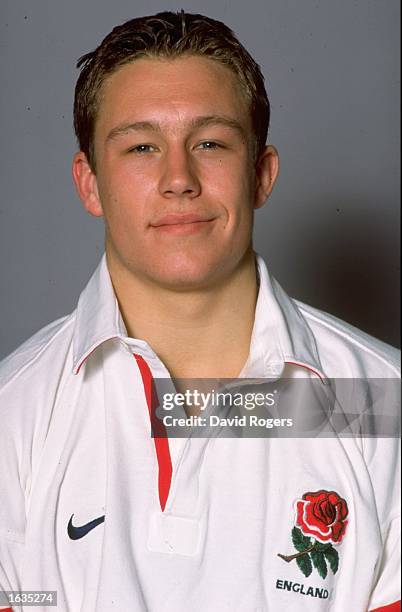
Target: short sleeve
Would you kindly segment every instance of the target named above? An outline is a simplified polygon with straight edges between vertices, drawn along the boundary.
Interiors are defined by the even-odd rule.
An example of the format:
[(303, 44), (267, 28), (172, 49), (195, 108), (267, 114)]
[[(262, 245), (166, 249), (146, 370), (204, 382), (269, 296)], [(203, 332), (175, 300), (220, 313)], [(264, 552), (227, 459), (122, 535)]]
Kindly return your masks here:
[(0, 611), (3, 612), (9, 609), (2, 596), (1, 595), (3, 591), (20, 590), (19, 570), (22, 559), (23, 548), (23, 544), (6, 540), (0, 536)]
[(376, 577), (371, 594), (368, 608), (369, 612), (399, 612), (401, 596), (401, 555), (400, 544), (401, 540), (400, 517), (400, 439), (380, 438), (371, 441), (366, 448), (371, 455), (368, 465), (372, 480), (372, 484), (376, 501), (376, 508), (381, 530), (382, 542), (382, 551), (377, 566)]
[(400, 566), (400, 539), (401, 535), (400, 524), (400, 517), (395, 517), (390, 523), (388, 530), (384, 537), (383, 552), (377, 575), (377, 580), (370, 599), (369, 611), (373, 611), (384, 608), (386, 612), (395, 612), (400, 610), (400, 601), (401, 597), (400, 592), (401, 573)]
[[(20, 447), (23, 442), (17, 443), (9, 419), (5, 418), (3, 411), (0, 420), (0, 591), (21, 590), (21, 570), (23, 559), (26, 516), (25, 512), (25, 496), (21, 486), (20, 467)], [(0, 599), (0, 610), (5, 607)]]

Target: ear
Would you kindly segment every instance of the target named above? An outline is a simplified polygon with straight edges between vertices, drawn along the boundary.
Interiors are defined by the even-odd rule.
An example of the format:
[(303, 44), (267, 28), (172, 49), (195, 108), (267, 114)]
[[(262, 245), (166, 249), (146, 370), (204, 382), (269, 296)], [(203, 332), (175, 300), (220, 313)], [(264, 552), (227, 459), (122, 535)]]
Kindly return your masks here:
[(263, 206), (270, 194), (273, 188), (279, 172), (279, 157), (276, 148), (271, 145), (265, 147), (258, 160), (256, 166), (256, 178), (255, 195), (254, 208), (257, 209)]
[(86, 211), (90, 214), (96, 217), (103, 216), (103, 211), (100, 200), (99, 195), (96, 177), (95, 173), (92, 170), (85, 154), (81, 150), (74, 155), (72, 166), (72, 174), (76, 189)]

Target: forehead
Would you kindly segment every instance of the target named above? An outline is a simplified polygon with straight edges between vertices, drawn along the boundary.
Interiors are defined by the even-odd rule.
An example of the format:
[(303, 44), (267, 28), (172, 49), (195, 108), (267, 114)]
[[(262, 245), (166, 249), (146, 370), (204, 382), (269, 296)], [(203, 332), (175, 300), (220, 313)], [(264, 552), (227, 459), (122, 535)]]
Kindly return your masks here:
[(146, 58), (138, 59), (117, 69), (104, 83), (100, 92), (96, 131), (100, 136), (106, 130), (125, 121), (157, 121), (168, 129), (183, 127), (198, 115), (225, 115), (242, 123), (247, 130), (251, 121), (249, 107), (236, 75), (229, 69), (216, 61), (200, 57), (189, 56), (174, 59)]

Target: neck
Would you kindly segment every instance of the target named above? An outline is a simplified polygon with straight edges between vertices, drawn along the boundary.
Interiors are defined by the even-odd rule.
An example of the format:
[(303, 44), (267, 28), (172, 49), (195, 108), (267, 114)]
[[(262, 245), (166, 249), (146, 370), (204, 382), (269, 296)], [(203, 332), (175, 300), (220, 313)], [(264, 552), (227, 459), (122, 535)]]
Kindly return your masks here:
[(132, 274), (112, 258), (108, 257), (108, 267), (121, 312), (128, 334), (132, 337), (145, 340), (163, 362), (173, 378), (230, 378), (238, 376), (248, 357), (257, 297), (257, 285), (254, 253), (250, 250), (230, 276), (209, 290), (174, 291), (145, 282)]

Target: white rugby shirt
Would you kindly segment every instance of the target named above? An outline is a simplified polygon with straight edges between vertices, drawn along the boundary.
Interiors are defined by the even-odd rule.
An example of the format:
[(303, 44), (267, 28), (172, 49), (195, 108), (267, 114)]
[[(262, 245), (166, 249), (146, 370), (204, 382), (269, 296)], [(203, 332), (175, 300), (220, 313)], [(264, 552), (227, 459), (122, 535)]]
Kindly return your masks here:
[[(150, 421), (146, 393), (151, 376), (168, 376), (168, 371), (145, 341), (128, 338), (121, 318), (104, 256), (71, 315), (45, 327), (0, 364), (0, 590), (57, 591), (58, 608), (40, 606), (34, 609), (76, 612), (283, 612), (365, 612), (378, 609), (390, 612), (399, 609), (399, 489), (397, 440), (388, 438), (274, 439), (211, 438), (153, 439), (150, 435)], [(259, 258), (260, 286), (249, 358), (241, 375), (251, 377), (310, 376), (358, 378), (392, 378), (400, 375), (396, 350), (321, 312), (290, 299), (270, 275)]]

